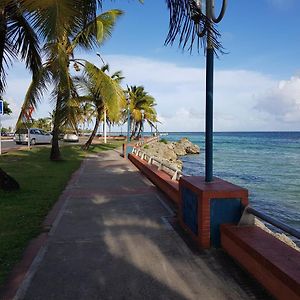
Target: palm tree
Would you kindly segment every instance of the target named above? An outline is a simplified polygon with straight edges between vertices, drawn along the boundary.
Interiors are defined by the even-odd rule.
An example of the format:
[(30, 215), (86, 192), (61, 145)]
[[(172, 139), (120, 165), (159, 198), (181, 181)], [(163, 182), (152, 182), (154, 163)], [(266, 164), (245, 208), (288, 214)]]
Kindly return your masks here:
[(58, 142), (59, 128), (69, 122), (69, 118), (74, 110), (69, 108), (75, 103), (71, 103), (78, 95), (70, 74), (70, 65), (74, 61), (74, 67), (78, 68), (77, 62), (74, 59), (74, 52), (75, 48), (91, 49), (101, 44), (111, 36), (112, 30), (118, 18), (123, 12), (119, 10), (111, 10), (96, 16), (97, 5), (102, 1), (92, 0), (76, 0), (72, 1), (64, 0), (39, 1), (39, 10), (35, 12), (33, 22), (46, 41), (44, 49), (46, 57), (46, 60), (35, 79), (31, 84), (27, 92), (19, 119), (21, 121), (21, 117), (30, 105), (35, 107), (50, 84), (55, 85), (51, 95), (56, 101), (54, 120), (52, 146), (50, 156), (51, 160), (60, 160), (60, 151)]
[(81, 124), (82, 124), (82, 132), (85, 132), (86, 128), (86, 124), (88, 127), (89, 125), (92, 121), (92, 120), (94, 113), (94, 108), (92, 104), (88, 102), (86, 102), (79, 104), (80, 106), (80, 113), (78, 117), (78, 123)]
[(146, 122), (151, 126), (149, 127), (155, 126), (155, 123), (159, 122), (157, 118), (157, 113), (155, 109), (156, 103), (153, 97), (147, 97), (147, 101), (144, 106), (143, 104), (142, 114), (142, 118), (139, 123), (139, 129), (137, 135), (136, 133), (136, 137), (140, 137), (142, 132), (144, 131), (144, 123)]
[(83, 94), (83, 96), (79, 96), (78, 100), (93, 104), (94, 108), (95, 122), (94, 128), (88, 140), (82, 148), (88, 150), (96, 134), (105, 110), (107, 112), (109, 121), (112, 122), (119, 120), (120, 116), (120, 106), (125, 104), (125, 96), (122, 89), (119, 84), (123, 78), (120, 71), (114, 73), (111, 77), (104, 72), (109, 71), (108, 65), (105, 65), (100, 69), (90, 63), (86, 62), (85, 72), (82, 76), (78, 76), (74, 78), (79, 94)]
[[(131, 138), (135, 137), (139, 137), (139, 136), (142, 131), (144, 127), (144, 122), (147, 121), (150, 125), (150, 126), (157, 122), (157, 114), (155, 108), (156, 103), (154, 98), (146, 92), (143, 86), (132, 86), (128, 87), (128, 91), (130, 100), (129, 110), (130, 108), (130, 121), (132, 130)], [(124, 109), (123, 116), (126, 121), (126, 112)]]
[(33, 15), (26, 9), (24, 1), (10, 0), (1, 0), (0, 7), (0, 97), (3, 93), (6, 85), (6, 73), (5, 68), (8, 68), (16, 58), (20, 58), (25, 61), (26, 67), (30, 69), (34, 75), (37, 73), (41, 65), (40, 51), (39, 47), (38, 38), (31, 24)]

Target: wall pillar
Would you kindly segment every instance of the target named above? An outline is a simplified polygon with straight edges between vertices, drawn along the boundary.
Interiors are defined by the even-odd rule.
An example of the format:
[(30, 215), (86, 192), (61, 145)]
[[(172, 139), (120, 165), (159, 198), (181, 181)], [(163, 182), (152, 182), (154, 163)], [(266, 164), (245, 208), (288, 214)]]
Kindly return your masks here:
[(214, 178), (213, 182), (205, 182), (205, 178), (201, 176), (185, 176), (180, 178), (179, 187), (180, 196), (179, 209), (179, 220), (180, 224), (197, 243), (200, 248), (220, 247), (220, 224), (227, 223), (237, 224), (241, 217), (244, 206), (248, 205), (248, 190), (218, 178)]

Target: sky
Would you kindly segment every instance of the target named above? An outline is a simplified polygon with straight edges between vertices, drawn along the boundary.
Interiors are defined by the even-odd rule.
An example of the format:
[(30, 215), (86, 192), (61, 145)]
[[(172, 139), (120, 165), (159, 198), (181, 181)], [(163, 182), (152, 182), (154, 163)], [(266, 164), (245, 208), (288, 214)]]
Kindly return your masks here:
[[(218, 26), (221, 36), (221, 40), (226, 53), (215, 60), (214, 113), (214, 131), (300, 131), (300, 20), (298, 16), (300, 9), (300, 0), (228, 0), (228, 7), (224, 18)], [(103, 11), (114, 8), (122, 9), (125, 13), (118, 22), (111, 38), (101, 48), (88, 52), (77, 52), (77, 57), (88, 59), (99, 66), (102, 64), (96, 53), (100, 53), (105, 62), (109, 63), (111, 71), (122, 70), (124, 77), (123, 85), (143, 85), (148, 93), (156, 98), (158, 117), (161, 122), (158, 126), (160, 131), (204, 131), (205, 121), (205, 57), (203, 51), (190, 53), (179, 49), (176, 43), (172, 46), (165, 46), (164, 42), (168, 31), (169, 14), (164, 0), (145, 0), (143, 5), (136, 0), (104, 1)], [(30, 81), (30, 75), (22, 63), (16, 62), (8, 73), (8, 86), (4, 98), (9, 102), (14, 114), (8, 117), (4, 116), (3, 126), (14, 126)], [(46, 117), (53, 108), (54, 102), (47, 94), (32, 117)], [(221, 5), (221, 0), (216, 0), (216, 15)]]

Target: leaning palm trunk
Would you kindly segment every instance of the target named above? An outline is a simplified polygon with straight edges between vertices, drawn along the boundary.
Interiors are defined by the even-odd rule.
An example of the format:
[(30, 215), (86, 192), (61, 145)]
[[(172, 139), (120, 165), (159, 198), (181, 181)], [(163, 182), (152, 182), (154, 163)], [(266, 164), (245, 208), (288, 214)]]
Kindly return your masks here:
[(17, 181), (6, 173), (0, 168), (0, 189), (7, 191), (9, 191), (18, 190), (20, 187)]
[(99, 127), (100, 121), (98, 116), (96, 119), (96, 120), (94, 128), (92, 133), (88, 140), (82, 147), (83, 150), (88, 150), (90, 146), (91, 145), (93, 140), (95, 137)]
[(136, 134), (138, 128), (138, 124), (136, 121), (133, 127), (134, 129), (133, 128), (132, 133), (130, 139), (134, 138)]
[(140, 139), (141, 133), (143, 130), (143, 121), (142, 121), (140, 122), (139, 123), (139, 128), (138, 132), (136, 136), (138, 139), (139, 137)]

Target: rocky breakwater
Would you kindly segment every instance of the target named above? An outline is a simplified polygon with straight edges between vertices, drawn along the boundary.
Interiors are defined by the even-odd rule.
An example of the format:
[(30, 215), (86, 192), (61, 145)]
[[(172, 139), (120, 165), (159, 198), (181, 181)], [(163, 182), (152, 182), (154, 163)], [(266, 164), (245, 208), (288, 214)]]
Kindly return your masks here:
[(142, 150), (148, 155), (162, 161), (168, 165), (178, 169), (182, 171), (183, 164), (179, 157), (179, 156), (183, 156), (189, 154), (200, 154), (200, 147), (194, 144), (186, 138), (182, 138), (179, 142), (169, 142), (163, 139), (158, 142), (150, 143), (152, 144), (147, 144), (142, 147)]

